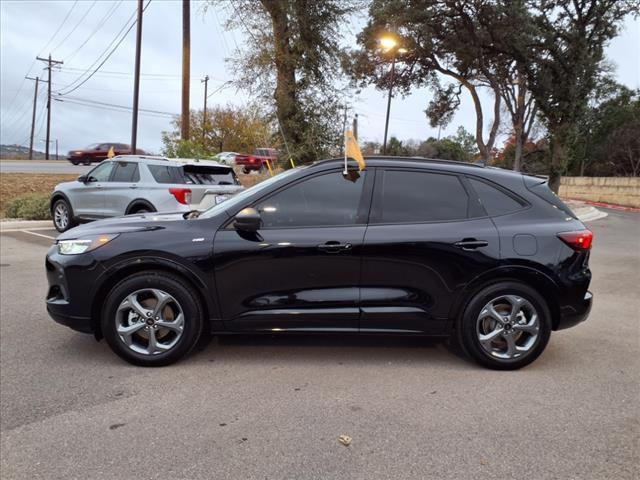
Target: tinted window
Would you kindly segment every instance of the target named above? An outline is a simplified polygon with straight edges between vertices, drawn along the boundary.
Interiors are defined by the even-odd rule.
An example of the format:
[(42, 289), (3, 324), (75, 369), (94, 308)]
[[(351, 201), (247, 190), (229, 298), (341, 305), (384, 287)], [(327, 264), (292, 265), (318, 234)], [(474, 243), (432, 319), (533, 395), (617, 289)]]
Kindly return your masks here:
[(179, 183), (183, 183), (181, 171), (181, 167), (176, 167), (164, 165), (148, 165), (148, 168), (156, 182), (166, 184)]
[(114, 174), (111, 181), (116, 182), (138, 182), (140, 178), (139, 177), (138, 167), (137, 163), (129, 162), (118, 162), (115, 169)]
[(184, 178), (184, 183), (191, 184), (214, 185), (235, 185), (239, 184), (235, 172), (231, 168), (204, 166), (185, 165), (182, 169), (182, 173)]
[[(549, 189), (547, 182), (541, 182), (532, 186), (528, 186), (530, 191), (536, 195), (550, 204), (557, 209), (573, 218), (577, 219), (576, 215), (570, 209), (561, 199), (557, 197), (553, 191)], [(527, 179), (528, 184), (533, 183), (531, 180)]]
[(355, 183), (344, 179), (340, 171), (315, 177), (298, 183), (279, 192), (257, 205), (262, 217), (264, 227), (292, 227), (315, 226), (352, 225), (357, 223), (357, 213), (365, 177), (365, 173), (361, 171), (361, 177)]
[(497, 188), (490, 185), (482, 181), (473, 178), (469, 178), (470, 183), (477, 194), (481, 203), (486, 211), (488, 215), (492, 216), (504, 214), (519, 210), (525, 206), (523, 202), (518, 200)]
[(374, 208), (375, 221), (382, 223), (412, 223), (457, 220), (467, 218), (469, 200), (466, 191), (456, 176), (423, 172), (389, 170), (384, 172), (383, 181), (375, 188), (380, 188)]
[(88, 176), (96, 180), (94, 181), (103, 182), (108, 181), (112, 171), (113, 167), (113, 162), (103, 162), (97, 167), (88, 174)]

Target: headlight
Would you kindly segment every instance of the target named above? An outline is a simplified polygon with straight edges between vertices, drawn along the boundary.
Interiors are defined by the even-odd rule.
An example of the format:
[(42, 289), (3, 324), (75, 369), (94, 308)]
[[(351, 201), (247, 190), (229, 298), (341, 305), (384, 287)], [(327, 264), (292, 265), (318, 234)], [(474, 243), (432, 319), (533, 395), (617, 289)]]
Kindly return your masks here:
[(80, 254), (91, 251), (109, 242), (118, 236), (118, 234), (106, 234), (104, 235), (99, 235), (89, 236), (77, 239), (67, 240), (59, 240), (57, 243), (59, 253), (63, 255), (73, 255)]

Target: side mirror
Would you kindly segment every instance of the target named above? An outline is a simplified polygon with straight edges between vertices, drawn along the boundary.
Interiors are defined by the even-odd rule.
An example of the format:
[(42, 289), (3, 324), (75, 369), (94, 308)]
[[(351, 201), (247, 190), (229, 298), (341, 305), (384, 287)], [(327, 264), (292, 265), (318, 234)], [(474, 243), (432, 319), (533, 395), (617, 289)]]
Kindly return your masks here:
[(82, 175), (77, 178), (77, 181), (84, 183), (86, 183), (88, 182), (88, 178), (87, 175)]
[(235, 217), (234, 222), (234, 228), (239, 231), (248, 232), (257, 232), (260, 228), (262, 223), (260, 213), (254, 208), (245, 208), (239, 212)]

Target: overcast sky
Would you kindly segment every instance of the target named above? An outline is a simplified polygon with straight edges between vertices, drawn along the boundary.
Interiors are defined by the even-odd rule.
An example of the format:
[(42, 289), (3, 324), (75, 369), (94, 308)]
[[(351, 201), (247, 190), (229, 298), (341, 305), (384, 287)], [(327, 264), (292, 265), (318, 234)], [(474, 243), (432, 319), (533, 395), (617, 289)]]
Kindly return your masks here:
[[(0, 94), (0, 143), (28, 145), (34, 89), (34, 81), (24, 80), (25, 75), (44, 77), (43, 62), (33, 60), (37, 55), (46, 56), (51, 52), (53, 59), (65, 61), (61, 69), (53, 71), (52, 90), (68, 92), (64, 102), (53, 101), (51, 138), (59, 140), (61, 153), (96, 142), (108, 141), (129, 143), (130, 138), (131, 112), (86, 105), (87, 100), (131, 107), (132, 100), (135, 42), (135, 27), (127, 34), (119, 47), (96, 74), (74, 91), (69, 92), (87, 76), (81, 76), (120, 36), (136, 8), (136, 0), (45, 0), (0, 0), (1, 89)], [(170, 116), (157, 112), (176, 113), (180, 112), (181, 86), (181, 0), (152, 0), (144, 15), (140, 108), (153, 111), (142, 113), (139, 118), (138, 146), (152, 152), (159, 152), (161, 147), (161, 131), (170, 129)], [(210, 75), (209, 92), (222, 88), (209, 98), (209, 104), (244, 103), (249, 100), (246, 94), (224, 84), (233, 78), (231, 70), (225, 61), (242, 42), (245, 32), (224, 30), (224, 24), (227, 13), (224, 8), (203, 10), (201, 1), (192, 1), (191, 74), (191, 108), (201, 108), (203, 96), (202, 76)], [(408, 98), (393, 98), (389, 133), (403, 139), (425, 139), (438, 133), (427, 124), (423, 111), (431, 97), (427, 90), (415, 90)], [(632, 88), (640, 88), (640, 21), (628, 18), (620, 36), (613, 40), (606, 50), (608, 59), (615, 65), (618, 81)], [(360, 115), (360, 139), (382, 141), (387, 94), (369, 87), (354, 100), (355, 111)], [(475, 117), (471, 100), (465, 96), (459, 111), (443, 135), (452, 134), (460, 124), (471, 131), (475, 129)], [(35, 144), (39, 150), (44, 150), (46, 84), (41, 83), (38, 101)], [(356, 33), (351, 26), (345, 33), (345, 43), (354, 45)], [(350, 25), (358, 25), (360, 21), (356, 19)]]

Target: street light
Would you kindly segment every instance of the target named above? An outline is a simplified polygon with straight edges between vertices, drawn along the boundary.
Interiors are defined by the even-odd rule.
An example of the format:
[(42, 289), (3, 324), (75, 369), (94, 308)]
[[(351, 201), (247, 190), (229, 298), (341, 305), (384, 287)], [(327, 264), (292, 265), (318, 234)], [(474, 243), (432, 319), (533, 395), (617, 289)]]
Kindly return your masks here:
[(390, 76), (390, 83), (389, 87), (387, 108), (386, 115), (384, 136), (382, 154), (386, 156), (387, 144), (387, 139), (392, 92), (395, 75), (395, 63), (397, 54), (403, 54), (407, 52), (406, 48), (400, 47), (398, 49), (398, 42), (394, 37), (387, 36), (380, 38), (379, 43), (385, 52), (392, 52), (392, 60)]

